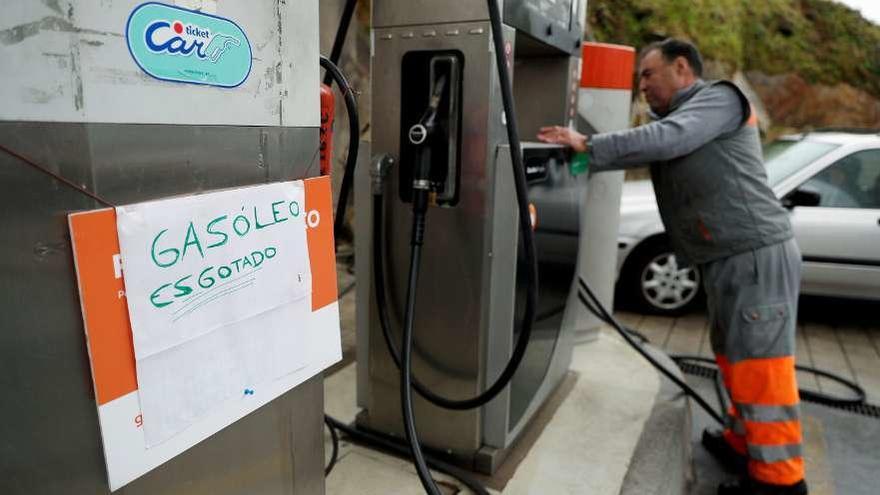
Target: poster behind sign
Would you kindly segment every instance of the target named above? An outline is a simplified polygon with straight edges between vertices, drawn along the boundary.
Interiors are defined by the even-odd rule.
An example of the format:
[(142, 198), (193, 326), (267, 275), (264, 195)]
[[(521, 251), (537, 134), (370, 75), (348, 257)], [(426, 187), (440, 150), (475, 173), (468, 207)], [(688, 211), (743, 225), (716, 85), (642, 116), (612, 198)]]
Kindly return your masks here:
[[(292, 389), (341, 359), (341, 351), (332, 222), (319, 222), (307, 230), (309, 266), (312, 274), (312, 296), (302, 299), (302, 305), (284, 306), (276, 312), (267, 312), (256, 317), (257, 326), (269, 325), (290, 331), (282, 335), (282, 344), (261, 355), (266, 359), (274, 359), (277, 365), (303, 359), (304, 367), (261, 385), (250, 386), (237, 397), (221, 401), (216, 407), (203, 409), (204, 415), (167, 440), (148, 448), (145, 429), (151, 423), (142, 416), (142, 396), (153, 395), (138, 382), (125, 294), (123, 290), (123, 272), (116, 269), (120, 253), (115, 209), (107, 209), (70, 214), (71, 239), (82, 307), (86, 337), (110, 490), (116, 490), (176, 456)], [(329, 176), (304, 180), (305, 208), (316, 220), (332, 217), (332, 202)], [(192, 371), (199, 368), (202, 363), (193, 362), (188, 368)], [(264, 370), (273, 367), (253, 365)], [(177, 375), (174, 379), (181, 381), (184, 377)], [(262, 461), (254, 459), (255, 466)]]
[(138, 204), (117, 208), (117, 221), (134, 346), (146, 445), (151, 448), (178, 434), (227, 400), (249, 400), (255, 388), (306, 366), (298, 325), (311, 309), (311, 271), (307, 241), (304, 184), (300, 181), (272, 184)]

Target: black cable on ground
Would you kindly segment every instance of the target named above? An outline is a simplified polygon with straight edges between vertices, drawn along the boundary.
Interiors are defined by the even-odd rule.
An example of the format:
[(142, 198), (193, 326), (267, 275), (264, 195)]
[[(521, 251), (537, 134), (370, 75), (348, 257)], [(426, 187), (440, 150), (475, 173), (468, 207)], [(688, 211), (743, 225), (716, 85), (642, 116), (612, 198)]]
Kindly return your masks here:
[[(590, 297), (591, 301), (586, 300), (580, 292), (578, 297), (587, 309), (601, 320), (607, 323), (617, 330), (626, 341), (650, 362), (654, 366), (683, 390), (687, 395), (691, 397), (711, 416), (722, 424), (721, 416), (700, 396), (693, 389), (673, 375), (664, 367), (648, 356), (644, 349), (633, 340), (632, 335), (639, 336), (643, 339), (642, 344), (646, 344), (650, 341), (639, 333), (622, 325), (606, 310), (585, 281), (579, 277), (579, 285)], [(864, 405), (866, 400), (866, 394), (863, 388), (857, 384), (845, 378), (827, 371), (807, 366), (796, 365), (796, 370), (812, 373), (837, 382), (853, 391), (854, 398), (843, 398), (811, 390), (799, 389), (799, 393), (802, 400), (814, 402), (837, 407), (846, 406), (857, 406)], [(669, 357), (677, 363), (688, 361), (695, 362), (702, 362), (716, 365), (715, 360), (701, 356), (681, 355), (672, 355)], [(720, 390), (716, 390), (720, 402)]]
[[(836, 382), (852, 391), (854, 396), (851, 398), (843, 398), (817, 391), (805, 389), (799, 389), (799, 396), (803, 400), (837, 407), (846, 406), (857, 406), (865, 404), (866, 400), (866, 393), (860, 385), (841, 376), (827, 371), (808, 366), (796, 365), (795, 370), (811, 373), (828, 379)], [(709, 364), (716, 368), (717, 364), (715, 360), (707, 357), (692, 355), (683, 355), (675, 354), (670, 356), (675, 362), (699, 362)]]
[[(691, 397), (714, 419), (721, 425), (724, 425), (724, 421), (719, 413), (713, 408), (689, 385), (660, 363), (644, 349), (643, 345), (638, 343), (614, 317), (603, 306), (587, 283), (580, 277), (578, 281), (581, 289), (578, 293), (578, 297), (583, 304), (601, 320), (612, 326), (628, 344), (647, 360), (654, 367), (674, 383), (686, 394)], [(584, 297), (585, 292), (591, 301)], [(594, 309), (599, 310), (594, 313)]]
[[(325, 416), (325, 420), (334, 428), (343, 433), (352, 441), (370, 448), (375, 448), (405, 458), (409, 458), (410, 454), (407, 446), (396, 439), (361, 430), (343, 423), (329, 416)], [(430, 468), (438, 472), (451, 476), (478, 495), (490, 495), (487, 490), (464, 470), (426, 454), (425, 459)]]
[(339, 438), (335, 427), (331, 422), (331, 418), (325, 415), (324, 422), (331, 435), (332, 447), (331, 459), (330, 460), (324, 471), (325, 477), (332, 471), (338, 461), (339, 449)]
[[(631, 328), (624, 325), (623, 327), (626, 332), (631, 336), (637, 340), (642, 344), (649, 344), (650, 342), (648, 338), (643, 334)], [(580, 301), (585, 305), (589, 312), (598, 317), (600, 320), (605, 321), (600, 315), (599, 310), (593, 305), (591, 301), (584, 300)], [(612, 323), (605, 322), (610, 325)]]
[(338, 243), (344, 222), (345, 214), (353, 180), (359, 148), (360, 129), (358, 108), (353, 90), (345, 76), (333, 62), (322, 55), (320, 61), (321, 66), (327, 70), (327, 74), (335, 81), (343, 96), (349, 120), (349, 145), (344, 172), (339, 195), (334, 222), (334, 237)]
[(337, 299), (340, 299), (346, 295), (353, 290), (356, 286), (356, 281), (352, 282), (345, 287), (340, 290), (338, 294)]

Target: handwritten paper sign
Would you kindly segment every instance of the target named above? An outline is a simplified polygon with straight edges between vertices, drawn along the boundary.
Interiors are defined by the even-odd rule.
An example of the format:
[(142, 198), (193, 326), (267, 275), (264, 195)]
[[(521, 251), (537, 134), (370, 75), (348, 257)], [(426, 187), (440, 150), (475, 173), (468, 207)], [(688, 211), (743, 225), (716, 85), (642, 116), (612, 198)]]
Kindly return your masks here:
[(287, 182), (117, 207), (117, 224), (124, 268), (136, 358), (142, 359), (172, 348), (224, 325), (234, 323), (307, 296), (311, 288), (306, 241), (306, 216), (302, 182)]
[[(295, 371), (305, 365), (302, 345), (296, 346), (296, 315), (310, 310), (311, 276), (306, 235), (309, 213), (304, 210), (304, 187), (301, 181), (264, 185), (118, 207), (116, 213), (125, 283), (143, 411), (149, 423), (144, 427), (148, 446), (153, 446), (177, 434), (221, 402), (244, 395), (249, 388)], [(320, 223), (319, 213), (312, 212), (312, 225)]]
[[(287, 284), (293, 292), (287, 297), (277, 297), (281, 305), (240, 318), (206, 331), (194, 331), (188, 326), (181, 327), (185, 338), (164, 333), (168, 329), (160, 328), (159, 350), (138, 358), (133, 342), (129, 286), (154, 286), (131, 272), (117, 232), (117, 211), (108, 209), (71, 214), (69, 220), (87, 342), (110, 487), (113, 491), (165, 462), (294, 387), (341, 359), (341, 351), (332, 230), (332, 206), (329, 177), (167, 200), (196, 207), (177, 211), (158, 243), (159, 250), (180, 249), (180, 256), (173, 265), (162, 269), (177, 276), (190, 268), (187, 260), (199, 259), (209, 267), (220, 257), (222, 249), (206, 247), (220, 239), (199, 237), (204, 259), (195, 245), (187, 246), (185, 259), (182, 246), (160, 243), (183, 223), (184, 243), (191, 219), (195, 232), (198, 208), (230, 192), (235, 200), (259, 198), (263, 201), (282, 190), (286, 201), (299, 201), (305, 218), (298, 233), (284, 230), (296, 220), (288, 205), (286, 221), (281, 221), (280, 209), (275, 233), (263, 239), (278, 250), (271, 260), (290, 264), (291, 274), (272, 269), (264, 259), (257, 273), (266, 273), (269, 290), (276, 284)], [(230, 252), (252, 253), (251, 246), (233, 230), (226, 246)], [(302, 246), (305, 266), (281, 258), (282, 247)], [(170, 291), (172, 304), (155, 309), (161, 318), (168, 315), (157, 310), (184, 306), (181, 300), (196, 293), (175, 299)], [(242, 290), (217, 299), (229, 306)], [(125, 209), (144, 212), (142, 219), (152, 218), (153, 212), (145, 212), (142, 204)], [(158, 257), (164, 265), (174, 257), (173, 250)], [(267, 225), (258, 207), (260, 226)], [(256, 265), (260, 257), (251, 257), (251, 265)], [(211, 302), (200, 309), (211, 311)], [(296, 275), (303, 271), (302, 284)]]

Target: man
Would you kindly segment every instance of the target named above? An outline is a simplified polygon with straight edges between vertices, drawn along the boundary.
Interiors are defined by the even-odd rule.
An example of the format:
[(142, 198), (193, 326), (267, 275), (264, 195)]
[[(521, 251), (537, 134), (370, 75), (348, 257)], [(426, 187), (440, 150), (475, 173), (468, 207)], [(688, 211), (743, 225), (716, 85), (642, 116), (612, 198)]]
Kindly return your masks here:
[(575, 151), (590, 153), (592, 171), (623, 169), (650, 162), (652, 179), (663, 223), (680, 260), (698, 265), (702, 271), (711, 324), (711, 341), (730, 401), (724, 432), (703, 432), (703, 444), (711, 453), (745, 475), (738, 482), (720, 485), (718, 494), (806, 494), (798, 393), (794, 365), (795, 328), (800, 280), (801, 258), (787, 214), (767, 184), (756, 120), (746, 97), (731, 82), (703, 82), (701, 56), (694, 45), (674, 38), (650, 45), (643, 51), (639, 66), (640, 88), (650, 106), (653, 122), (629, 130), (585, 136), (565, 127), (544, 127), (538, 136), (542, 141), (570, 145)]

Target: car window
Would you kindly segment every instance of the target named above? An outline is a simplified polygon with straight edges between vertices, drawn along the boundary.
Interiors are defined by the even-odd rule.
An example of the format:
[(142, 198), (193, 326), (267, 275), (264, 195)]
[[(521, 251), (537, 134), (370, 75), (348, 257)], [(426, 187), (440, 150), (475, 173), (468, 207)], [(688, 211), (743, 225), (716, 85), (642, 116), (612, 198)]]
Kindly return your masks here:
[(788, 139), (779, 139), (763, 145), (763, 156), (765, 163), (770, 160), (774, 159), (785, 151), (796, 144), (799, 141)]
[(788, 145), (771, 143), (767, 146), (765, 164), (767, 170), (769, 186), (773, 187), (799, 170), (835, 149), (839, 145), (814, 141), (800, 140)]
[(874, 149), (859, 152), (849, 155), (828, 166), (802, 185), (800, 189), (819, 193), (820, 201), (818, 206), (832, 208), (880, 208), (880, 150)]

